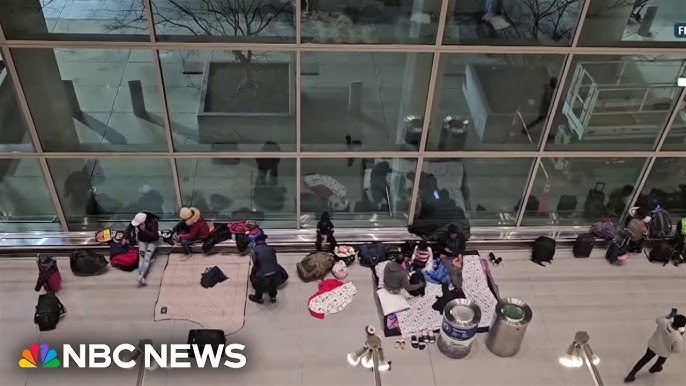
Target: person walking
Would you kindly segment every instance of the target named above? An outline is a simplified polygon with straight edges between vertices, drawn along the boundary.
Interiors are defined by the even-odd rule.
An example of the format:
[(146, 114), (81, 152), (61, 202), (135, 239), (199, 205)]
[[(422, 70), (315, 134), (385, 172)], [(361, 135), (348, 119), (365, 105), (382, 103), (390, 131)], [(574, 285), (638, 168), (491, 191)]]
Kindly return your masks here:
[(663, 366), (668, 357), (672, 355), (680, 352), (683, 344), (683, 335), (686, 328), (686, 316), (680, 314), (675, 316), (672, 321), (669, 317), (660, 317), (656, 319), (657, 327), (651, 338), (650, 338), (646, 352), (640, 360), (634, 366), (624, 380), (625, 383), (630, 383), (634, 381), (637, 373), (656, 356), (659, 357), (649, 370), (650, 373), (657, 373), (663, 371)]
[(279, 266), (275, 249), (266, 244), (267, 235), (261, 234), (255, 240), (255, 246), (253, 247), (252, 256), (256, 277), (255, 294), (250, 294), (248, 297), (250, 301), (260, 304), (263, 304), (263, 295), (266, 291), (270, 297), (271, 303), (276, 303), (277, 287), (279, 284)]

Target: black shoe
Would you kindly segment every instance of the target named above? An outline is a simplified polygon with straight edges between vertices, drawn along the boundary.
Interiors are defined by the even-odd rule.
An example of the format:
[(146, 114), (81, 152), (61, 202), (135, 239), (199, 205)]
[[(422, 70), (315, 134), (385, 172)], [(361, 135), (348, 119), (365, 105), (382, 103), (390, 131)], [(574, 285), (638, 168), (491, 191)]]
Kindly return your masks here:
[(272, 303), (276, 303), (276, 299), (277, 301), (276, 297), (274, 297), (270, 299), (271, 304)]
[(263, 299), (261, 298), (258, 299), (255, 295), (251, 294), (249, 296), (248, 294), (248, 299), (253, 302), (259, 304), (263, 304)]
[(663, 369), (663, 367), (661, 366), (652, 366), (649, 370), (650, 373), (658, 373), (662, 371)]
[(624, 380), (624, 383), (631, 383), (635, 381), (635, 376), (631, 374), (628, 374)]

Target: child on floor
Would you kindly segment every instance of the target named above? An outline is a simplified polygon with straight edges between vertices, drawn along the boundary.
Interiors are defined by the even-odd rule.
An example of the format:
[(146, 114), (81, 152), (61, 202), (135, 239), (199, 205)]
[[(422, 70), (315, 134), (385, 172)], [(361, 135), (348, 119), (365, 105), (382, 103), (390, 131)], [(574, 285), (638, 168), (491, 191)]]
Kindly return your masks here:
[(432, 261), (433, 257), (433, 253), (428, 241), (422, 240), (414, 249), (411, 259), (411, 266), (413, 270), (420, 270), (426, 267), (428, 262)]

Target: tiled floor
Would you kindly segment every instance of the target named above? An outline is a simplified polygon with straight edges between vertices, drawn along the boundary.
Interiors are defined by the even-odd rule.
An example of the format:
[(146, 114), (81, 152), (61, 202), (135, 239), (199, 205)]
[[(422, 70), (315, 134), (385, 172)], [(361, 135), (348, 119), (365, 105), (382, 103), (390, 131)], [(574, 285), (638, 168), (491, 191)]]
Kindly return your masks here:
[[(593, 384), (586, 369), (563, 369), (557, 363), (557, 356), (563, 353), (577, 330), (588, 330), (594, 351), (602, 358), (600, 370), (607, 386), (621, 385), (624, 374), (641, 355), (653, 330), (655, 316), (668, 313), (672, 307), (686, 309), (683, 293), (683, 269), (649, 264), (644, 257), (636, 256), (623, 267), (608, 266), (598, 249), (591, 259), (573, 259), (568, 251), (558, 251), (554, 264), (544, 268), (527, 262), (527, 251), (502, 251), (505, 263), (493, 271), (503, 296), (521, 298), (529, 303), (534, 313), (520, 352), (512, 358), (497, 358), (484, 345), (485, 335), (479, 335), (469, 356), (461, 361), (445, 358), (432, 344), (426, 351), (393, 349), (394, 338), (384, 340), (386, 355), (393, 363), (393, 370), (381, 375), (385, 385), (502, 385), (581, 386)], [(76, 278), (71, 275), (66, 259), (61, 261), (65, 289), (59, 295), (69, 312), (54, 332), (39, 333), (31, 321), (36, 295), (32, 290), (36, 266), (31, 260), (7, 259), (0, 260), (0, 304), (2, 329), (0, 367), (4, 385), (39, 385), (48, 382), (53, 385), (120, 385), (135, 384), (136, 371), (122, 370), (90, 370), (49, 372), (21, 370), (15, 366), (20, 349), (32, 342), (136, 342), (141, 338), (150, 338), (159, 343), (185, 342), (187, 330), (196, 326), (189, 322), (152, 322), (153, 312), (165, 258), (160, 258), (152, 268), (148, 288), (136, 288), (133, 274), (114, 271), (95, 278)], [(354, 300), (342, 313), (319, 320), (310, 316), (306, 308), (307, 300), (316, 290), (316, 283), (303, 283), (296, 277), (295, 264), (301, 255), (283, 254), (281, 260), (293, 277), (280, 293), (278, 304), (260, 306), (247, 302), (245, 327), (229, 339), (247, 345), (248, 366), (240, 370), (160, 370), (147, 373), (145, 385), (183, 386), (192, 384), (215, 385), (230, 383), (237, 385), (326, 385), (373, 384), (372, 374), (360, 368), (351, 368), (345, 363), (345, 354), (363, 343), (365, 324), (379, 325), (372, 294), (372, 284), (368, 269), (352, 266), (349, 277), (359, 290)], [(663, 373), (653, 376), (641, 373), (635, 384), (655, 386), (682, 385), (686, 372), (683, 353), (669, 359)]]

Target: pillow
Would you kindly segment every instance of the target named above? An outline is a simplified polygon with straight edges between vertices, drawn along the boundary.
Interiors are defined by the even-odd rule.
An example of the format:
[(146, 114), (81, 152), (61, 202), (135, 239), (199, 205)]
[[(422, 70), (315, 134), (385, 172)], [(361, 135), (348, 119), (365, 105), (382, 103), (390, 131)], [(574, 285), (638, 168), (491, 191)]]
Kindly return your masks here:
[(389, 292), (384, 288), (377, 290), (377, 295), (379, 299), (382, 309), (384, 316), (406, 310), (410, 307), (405, 297), (402, 293), (398, 294), (393, 294)]

